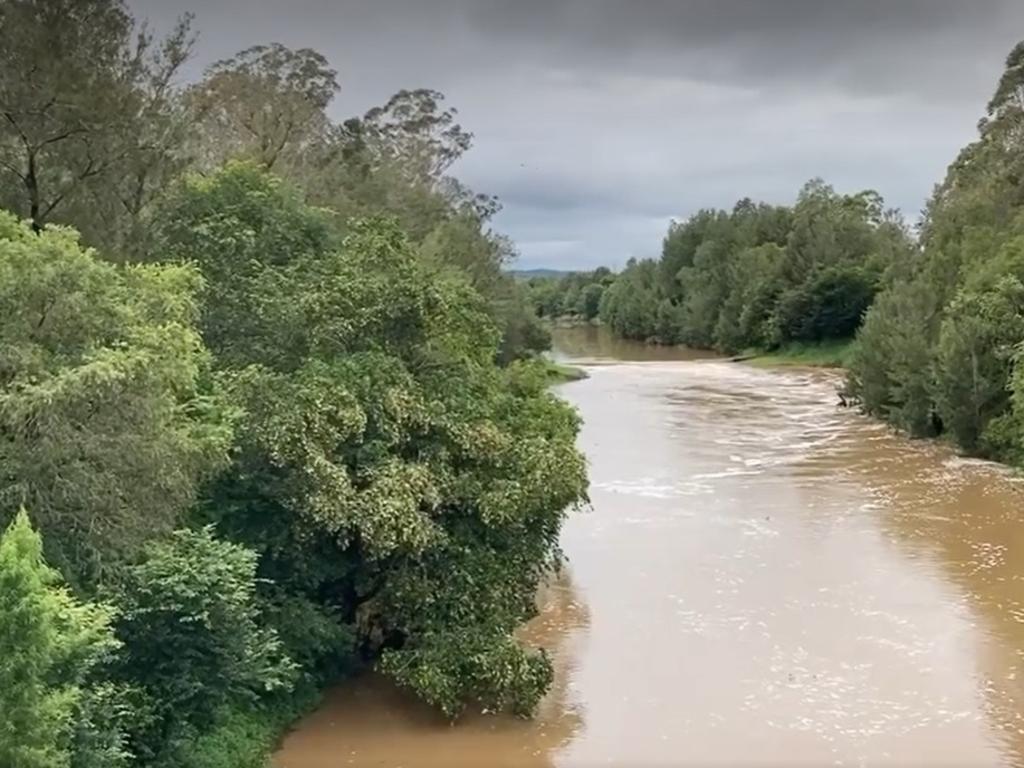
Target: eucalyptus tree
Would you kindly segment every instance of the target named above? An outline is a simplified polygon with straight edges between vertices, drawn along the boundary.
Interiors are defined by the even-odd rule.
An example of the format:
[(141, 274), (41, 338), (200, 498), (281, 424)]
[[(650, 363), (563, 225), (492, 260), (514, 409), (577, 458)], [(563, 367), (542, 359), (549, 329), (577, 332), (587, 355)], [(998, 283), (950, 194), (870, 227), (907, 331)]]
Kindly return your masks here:
[(74, 223), (90, 243), (125, 249), (146, 206), (179, 166), (179, 151), (184, 138), (174, 82), (191, 48), (190, 18), (182, 19), (167, 38), (158, 41), (144, 25), (138, 25), (122, 0), (8, 0), (0, 5), (0, 185), (3, 206), (30, 220), (37, 231), (50, 222)]

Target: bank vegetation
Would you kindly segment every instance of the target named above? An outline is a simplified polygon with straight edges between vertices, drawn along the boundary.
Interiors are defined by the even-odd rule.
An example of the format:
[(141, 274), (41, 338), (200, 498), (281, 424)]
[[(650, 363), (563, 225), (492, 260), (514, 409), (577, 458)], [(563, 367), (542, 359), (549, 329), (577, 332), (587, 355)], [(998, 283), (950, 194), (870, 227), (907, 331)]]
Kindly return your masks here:
[(537, 583), (559, 563), (558, 534), (564, 515), (586, 495), (585, 466), (575, 447), (577, 415), (548, 392), (548, 369), (536, 358), (549, 342), (520, 285), (506, 273), (514, 249), (490, 224), (498, 203), (468, 189), (447, 172), (472, 141), (436, 91), (405, 90), (363, 115), (336, 123), (327, 112), (340, 84), (328, 61), (315, 51), (259, 44), (211, 66), (199, 82), (179, 85), (194, 35), (187, 18), (165, 38), (153, 37), (118, 0), (11, 0), (0, 5), (0, 301), (0, 597), (0, 764), (12, 768), (234, 768), (263, 765), (278, 735), (327, 685), (370, 665), (454, 718), (467, 705), (529, 713), (552, 680), (549, 659), (515, 641), (514, 630), (533, 614)]

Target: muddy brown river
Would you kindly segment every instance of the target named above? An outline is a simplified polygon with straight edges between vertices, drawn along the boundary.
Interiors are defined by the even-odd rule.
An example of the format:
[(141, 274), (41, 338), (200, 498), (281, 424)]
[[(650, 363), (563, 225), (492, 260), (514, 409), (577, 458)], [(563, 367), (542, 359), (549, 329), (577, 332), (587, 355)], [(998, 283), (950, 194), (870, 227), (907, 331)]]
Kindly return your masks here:
[(523, 634), (553, 652), (557, 670), (556, 684), (533, 721), (471, 714), (454, 726), (372, 675), (330, 692), (322, 706), (287, 737), (275, 758), (277, 768), (512, 766), (837, 765), (1024, 766), (1024, 484), (997, 466), (960, 459), (939, 443), (909, 441), (836, 404), (835, 375), (818, 370), (771, 370), (618, 341), (590, 328), (558, 331), (555, 353), (586, 368), (591, 378), (558, 388), (585, 418), (580, 443), (590, 462), (592, 508), (569, 519), (561, 541), (569, 560), (566, 575), (544, 591), (542, 612)]

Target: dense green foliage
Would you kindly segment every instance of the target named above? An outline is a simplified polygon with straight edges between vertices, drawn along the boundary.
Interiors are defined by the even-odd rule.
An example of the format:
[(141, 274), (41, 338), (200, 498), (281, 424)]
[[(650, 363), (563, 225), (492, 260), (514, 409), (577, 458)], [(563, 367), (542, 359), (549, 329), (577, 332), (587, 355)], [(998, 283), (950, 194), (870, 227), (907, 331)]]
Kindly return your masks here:
[(174, 83), (192, 41), (187, 22), (159, 42), (138, 26), (120, 0), (13, 0), (0, 5), (0, 176), (4, 180), (0, 234), (0, 523), (11, 526), (0, 543), (0, 763), (11, 768), (233, 768), (263, 765), (278, 734), (336, 678), (370, 664), (453, 717), (468, 705), (530, 713), (552, 679), (546, 654), (520, 645), (513, 633), (533, 613), (537, 585), (559, 563), (558, 534), (565, 513), (586, 496), (585, 465), (575, 448), (577, 415), (547, 391), (548, 369), (534, 357), (550, 343), (522, 285), (506, 272), (515, 250), (489, 223), (498, 205), (445, 174), (472, 142), (436, 91), (401, 91), (380, 108), (338, 124), (325, 111), (338, 88), (334, 72), (317, 52), (259, 45), (213, 65), (201, 81), (181, 90)]
[(735, 353), (749, 347), (771, 349), (791, 342), (812, 342), (848, 338), (854, 334), (885, 273), (912, 253), (912, 244), (896, 213), (884, 212), (881, 200), (872, 191), (846, 197), (817, 180), (803, 188), (794, 207), (783, 207), (740, 201), (731, 212), (706, 210), (670, 226), (659, 260), (632, 261), (605, 291), (600, 303), (600, 318), (621, 336), (670, 344), (681, 343)]
[(1010, 52), (1005, 73), (981, 123), (979, 139), (961, 152), (930, 200), (922, 226), (920, 251), (900, 269), (892, 272), (877, 302), (868, 312), (851, 368), (848, 388), (866, 410), (917, 436), (947, 432), (961, 449), (975, 454), (1017, 462), (1024, 458), (1024, 428), (1018, 408), (1022, 403), (1021, 379), (1016, 364), (1024, 338), (1024, 203), (1019, 173), (1024, 150), (1021, 140), (1024, 117), (1021, 88), (1024, 83), (1024, 43)]
[(0, 5), (0, 180), (0, 315), (0, 563), (0, 764), (14, 768), (220, 768), (261, 765), (280, 730), (337, 677), (371, 665), (453, 717), (468, 705), (530, 713), (552, 679), (545, 652), (520, 646), (514, 631), (534, 613), (537, 585), (559, 563), (558, 534), (566, 512), (586, 496), (585, 464), (576, 449), (577, 415), (547, 391), (551, 371), (533, 358), (550, 343), (538, 316), (600, 320), (625, 337), (735, 350), (846, 341), (859, 329), (848, 388), (866, 409), (917, 435), (947, 430), (965, 450), (1017, 461), (1024, 459), (1024, 372), (1016, 365), (1024, 335), (1024, 197), (1020, 190), (1024, 45), (1014, 50), (976, 142), (963, 151), (930, 203), (918, 245), (873, 192), (842, 196), (821, 182), (808, 183), (792, 207), (739, 202), (732, 211), (703, 211), (670, 227), (660, 259), (631, 262), (619, 276), (604, 270), (519, 282), (506, 272), (515, 250), (490, 224), (498, 204), (446, 175), (473, 139), (434, 90), (400, 91), (382, 106), (339, 124), (328, 116), (337, 75), (317, 52), (260, 44), (216, 64), (184, 90), (174, 85), (192, 43), (187, 21), (159, 42), (137, 25), (121, 0), (9, 0)]
[(132, 555), (147, 538), (180, 525), (202, 479), (225, 463), (230, 434), (227, 416), (212, 395), (206, 377), (210, 360), (195, 326), (200, 275), (189, 266), (112, 266), (81, 247), (74, 232), (51, 228), (35, 235), (29, 228), (0, 211), (0, 474), (0, 506), (9, 516), (22, 504), (32, 511), (51, 558), (75, 585), (91, 584), (105, 569)]
[(61, 585), (59, 574), (44, 563), (40, 536), (30, 526), (27, 514), (21, 510), (0, 539), (0, 748), (0, 764), (14, 768), (57, 768), (64, 766), (115, 766), (123, 764), (126, 752), (116, 732), (110, 739), (95, 713), (104, 707), (104, 700), (110, 693), (109, 685), (97, 679), (92, 671), (119, 647), (110, 627), (111, 610), (104, 605), (79, 602)]
[[(264, 566), (288, 612), (313, 605), (354, 625), (363, 653), (385, 653), (385, 669), (451, 713), (469, 698), (530, 709), (547, 679), (546, 666), (511, 643), (511, 632), (529, 613), (537, 580), (552, 563), (562, 510), (578, 500), (584, 481), (584, 468), (573, 447), (575, 417), (546, 393), (538, 370), (494, 367), (499, 334), (489, 320), (485, 301), (462, 279), (443, 279), (420, 261), (400, 229), (385, 221), (356, 221), (340, 246), (323, 237), (322, 212), (299, 203), (289, 189), (249, 166), (234, 166), (214, 177), (190, 179), (169, 203), (161, 249), (168, 257), (194, 261), (205, 274), (211, 309), (202, 319), (229, 399), (247, 415), (239, 427), (235, 465), (214, 487), (206, 511), (224, 530), (267, 555)], [(466, 642), (476, 643), (474, 668), (463, 667)], [(505, 677), (495, 677), (495, 667), (515, 663), (522, 669)], [(273, 234), (284, 231), (306, 235), (282, 246)], [(252, 325), (251, 300), (271, 323)], [(481, 653), (494, 644), (501, 653), (488, 662)]]
[(129, 741), (136, 756), (167, 762), (167, 757), (189, 745), (222, 710), (240, 701), (258, 702), (257, 694), (289, 689), (296, 669), (285, 653), (275, 631), (264, 624), (256, 594), (257, 555), (244, 547), (215, 539), (211, 529), (176, 531), (170, 538), (152, 543), (141, 561), (132, 565), (117, 592), (117, 635), (125, 647), (115, 666), (114, 677), (134, 687)]
[(599, 316), (602, 299), (606, 289), (615, 281), (615, 276), (609, 269), (602, 267), (590, 272), (577, 272), (555, 277), (530, 277), (527, 282), (528, 294), (533, 310), (539, 317), (551, 319), (562, 318), (575, 318), (585, 321), (594, 321)]

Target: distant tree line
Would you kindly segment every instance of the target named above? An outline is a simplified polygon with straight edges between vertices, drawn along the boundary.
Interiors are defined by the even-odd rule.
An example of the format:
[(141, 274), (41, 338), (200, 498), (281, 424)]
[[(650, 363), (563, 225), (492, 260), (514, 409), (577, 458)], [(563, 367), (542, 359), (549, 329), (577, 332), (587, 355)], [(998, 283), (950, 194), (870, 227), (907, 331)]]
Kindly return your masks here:
[(333, 681), (370, 664), (452, 717), (468, 705), (530, 713), (552, 679), (549, 659), (516, 641), (515, 630), (533, 614), (537, 585), (559, 562), (558, 535), (564, 514), (586, 496), (585, 464), (575, 447), (577, 414), (547, 391), (545, 369), (533, 359), (549, 342), (522, 286), (505, 271), (514, 250), (490, 225), (497, 201), (471, 192), (446, 172), (472, 141), (436, 91), (401, 91), (380, 107), (338, 124), (325, 111), (338, 89), (337, 75), (317, 52), (259, 45), (213, 65), (198, 84), (176, 84), (193, 39), (188, 18), (161, 40), (136, 23), (121, 0), (11, 0), (0, 4), (0, 180), (0, 312), (0, 765), (12, 768), (245, 768), (263, 765), (279, 733)]
[(570, 318), (591, 321), (598, 318), (605, 290), (615, 281), (615, 275), (607, 267), (600, 267), (591, 272), (575, 272), (555, 277), (531, 277), (527, 282), (527, 295), (534, 311), (538, 317), (549, 319)]
[[(532, 287), (533, 306), (543, 316), (561, 312), (596, 317), (622, 337), (667, 344), (681, 344), (733, 353), (749, 348), (770, 349), (792, 342), (811, 342), (852, 337), (889, 268), (913, 251), (913, 242), (897, 212), (884, 210), (882, 200), (873, 192), (842, 196), (817, 179), (805, 185), (793, 207), (756, 204), (744, 198), (731, 211), (703, 210), (683, 222), (673, 222), (664, 240), (660, 259), (631, 260), (617, 276), (601, 270), (563, 278), (553, 286)], [(597, 311), (587, 315), (584, 296), (597, 299)]]

